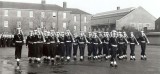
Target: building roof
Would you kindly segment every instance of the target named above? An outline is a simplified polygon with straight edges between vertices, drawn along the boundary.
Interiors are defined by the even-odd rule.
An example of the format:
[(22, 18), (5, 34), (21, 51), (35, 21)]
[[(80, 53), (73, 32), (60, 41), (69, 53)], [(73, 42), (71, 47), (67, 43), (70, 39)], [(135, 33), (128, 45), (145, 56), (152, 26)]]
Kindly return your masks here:
[(67, 11), (71, 11), (71, 14), (86, 14), (91, 15), (91, 14), (79, 9), (75, 8), (66, 8)]
[(14, 2), (10, 2), (0, 1), (0, 8), (11, 8), (24, 9), (31, 9), (44, 10), (60, 10), (58, 11), (64, 10), (62, 7), (55, 4), (42, 4), (30, 3), (26, 3)]
[(103, 16), (107, 16), (116, 15), (129, 13), (135, 9), (136, 8), (131, 7), (129, 8), (128, 8), (116, 10), (104, 12), (95, 14), (95, 15), (92, 16), (94, 17)]
[[(95, 23), (98, 21), (101, 21), (101, 23), (98, 23), (98, 24), (103, 25), (115, 24), (117, 20), (121, 19), (122, 18), (134, 10), (136, 9), (132, 7), (128, 8), (122, 9), (110, 11), (99, 13), (98, 13), (94, 15), (93, 16), (92, 20), (95, 20)], [(93, 24), (93, 25), (97, 25), (97, 24)], [(104, 19), (105, 18), (107, 19)], [(103, 21), (104, 22), (102, 22), (102, 21)]]

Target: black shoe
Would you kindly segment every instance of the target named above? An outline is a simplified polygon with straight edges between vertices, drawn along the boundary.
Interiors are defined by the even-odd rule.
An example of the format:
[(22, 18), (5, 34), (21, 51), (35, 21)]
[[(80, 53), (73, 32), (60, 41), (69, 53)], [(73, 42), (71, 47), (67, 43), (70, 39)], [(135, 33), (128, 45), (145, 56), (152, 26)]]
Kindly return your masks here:
[(43, 62), (46, 63), (46, 58), (45, 59), (44, 57)]
[(144, 60), (143, 56), (142, 58), (141, 56), (141, 60)]
[(76, 59), (78, 58), (74, 58), (74, 61), (78, 60)]
[(34, 60), (34, 63), (37, 63), (37, 60)]
[(17, 62), (17, 66), (21, 65), (20, 64), (18, 60)]
[(84, 59), (80, 59), (80, 61), (84, 61)]
[(52, 65), (54, 65), (55, 61), (54, 63), (54, 60), (51, 60)]
[(144, 58), (144, 60), (147, 60), (147, 58)]
[(70, 59), (67, 59), (67, 62), (70, 62)]
[(32, 63), (32, 59), (29, 59), (29, 63)]
[(41, 62), (42, 61), (37, 61), (37, 64), (40, 64)]
[(133, 58), (134, 61), (137, 59)]
[(114, 67), (118, 67), (117, 63), (116, 65), (115, 63)]
[(113, 67), (113, 64), (110, 64), (110, 67)]

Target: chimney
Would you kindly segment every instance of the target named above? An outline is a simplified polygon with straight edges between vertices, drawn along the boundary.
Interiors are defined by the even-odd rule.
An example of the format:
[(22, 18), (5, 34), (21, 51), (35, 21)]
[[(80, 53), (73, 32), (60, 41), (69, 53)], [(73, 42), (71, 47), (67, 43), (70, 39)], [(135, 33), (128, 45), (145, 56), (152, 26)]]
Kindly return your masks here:
[(120, 10), (120, 7), (118, 5), (117, 10)]
[(63, 2), (63, 8), (67, 8), (67, 3), (65, 2)]
[(41, 0), (41, 4), (46, 4), (46, 1), (45, 0)]

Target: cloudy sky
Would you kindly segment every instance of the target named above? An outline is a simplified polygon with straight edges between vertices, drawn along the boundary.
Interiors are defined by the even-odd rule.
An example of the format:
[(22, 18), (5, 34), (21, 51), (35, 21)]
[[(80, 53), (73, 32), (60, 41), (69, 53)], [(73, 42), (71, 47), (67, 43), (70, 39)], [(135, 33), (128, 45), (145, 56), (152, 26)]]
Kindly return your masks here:
[[(83, 10), (92, 14), (94, 14), (107, 11), (114, 10), (115, 10), (117, 6), (120, 6), (121, 9), (131, 7), (137, 7), (141, 6), (154, 16), (157, 18), (160, 17), (160, 0), (46, 0), (46, 3), (49, 4), (56, 4), (61, 6), (64, 4), (62, 4), (64, 1), (67, 2), (67, 7), (72, 8), (78, 8)], [(19, 2), (35, 3), (41, 3), (41, 0), (0, 0), (1, 1)]]

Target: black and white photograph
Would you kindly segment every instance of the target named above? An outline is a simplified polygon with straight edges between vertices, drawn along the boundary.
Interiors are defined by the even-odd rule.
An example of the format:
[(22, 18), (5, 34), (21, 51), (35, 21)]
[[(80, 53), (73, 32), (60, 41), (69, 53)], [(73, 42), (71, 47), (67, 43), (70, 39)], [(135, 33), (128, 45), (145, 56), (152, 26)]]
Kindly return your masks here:
[(160, 0), (0, 0), (0, 74), (160, 74), (160, 4)]

